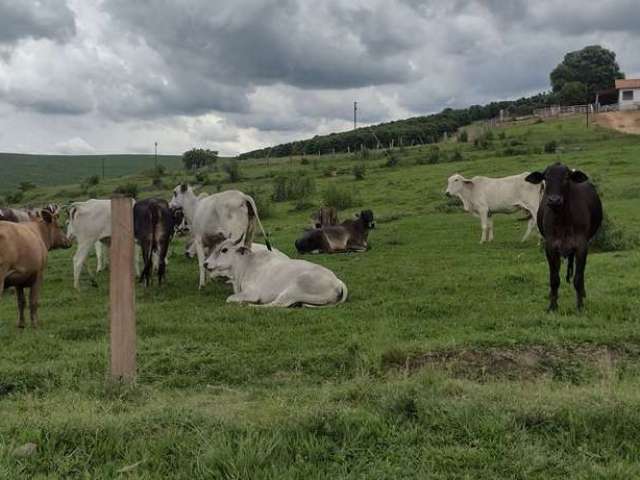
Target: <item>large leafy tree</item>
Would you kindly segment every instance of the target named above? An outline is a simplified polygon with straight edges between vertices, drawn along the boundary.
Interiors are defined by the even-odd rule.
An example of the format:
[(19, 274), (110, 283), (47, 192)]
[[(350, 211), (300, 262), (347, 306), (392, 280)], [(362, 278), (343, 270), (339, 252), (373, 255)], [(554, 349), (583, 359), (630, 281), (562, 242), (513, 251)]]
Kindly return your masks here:
[(586, 96), (585, 101), (593, 101), (598, 90), (613, 87), (615, 79), (624, 78), (624, 73), (620, 69), (614, 52), (597, 45), (592, 45), (579, 50), (567, 53), (562, 61), (550, 74), (551, 84), (554, 92), (561, 93), (560, 98), (569, 98), (574, 99), (579, 88), (574, 82), (578, 82), (584, 85)]
[(194, 148), (183, 153), (182, 158), (185, 169), (190, 170), (195, 170), (202, 167), (216, 163), (218, 158), (218, 152), (212, 150)]

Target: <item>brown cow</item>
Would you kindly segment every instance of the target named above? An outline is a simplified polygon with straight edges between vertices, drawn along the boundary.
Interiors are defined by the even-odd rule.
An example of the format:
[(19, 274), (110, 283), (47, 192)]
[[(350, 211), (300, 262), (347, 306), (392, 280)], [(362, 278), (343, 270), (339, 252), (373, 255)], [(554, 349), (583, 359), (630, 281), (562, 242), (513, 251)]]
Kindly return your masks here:
[(368, 232), (375, 227), (372, 210), (365, 210), (357, 215), (357, 220), (345, 220), (340, 224), (306, 231), (300, 239), (296, 240), (295, 245), (299, 253), (309, 253), (317, 251), (323, 253), (334, 253), (351, 251), (356, 252), (366, 251), (368, 248)]
[(59, 248), (68, 248), (72, 245), (57, 223), (57, 219), (47, 209), (41, 212), (42, 219), (24, 223), (16, 223), (0, 221), (0, 298), (5, 288), (15, 287), (18, 310), (18, 327), (24, 328), (25, 288), (30, 288), (30, 314), (32, 327), (37, 327), (38, 319), (37, 313), (40, 290), (42, 286), (44, 270), (47, 264), (48, 250)]

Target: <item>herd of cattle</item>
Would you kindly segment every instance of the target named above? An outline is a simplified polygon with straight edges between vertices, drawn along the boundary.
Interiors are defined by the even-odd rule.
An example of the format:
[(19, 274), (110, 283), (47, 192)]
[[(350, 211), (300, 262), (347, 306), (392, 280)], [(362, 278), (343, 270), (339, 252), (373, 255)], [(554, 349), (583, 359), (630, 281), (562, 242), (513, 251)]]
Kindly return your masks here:
[[(232, 286), (234, 293), (226, 301), (278, 307), (303, 306), (315, 307), (335, 305), (346, 301), (348, 287), (327, 268), (304, 260), (292, 259), (272, 246), (260, 220), (256, 205), (252, 197), (236, 190), (197, 195), (191, 186), (183, 184), (174, 188), (171, 200), (149, 199), (135, 202), (133, 209), (135, 239), (141, 253), (143, 266), (141, 272), (136, 259), (136, 271), (140, 280), (149, 286), (154, 269), (161, 284), (165, 275), (170, 243), (175, 233), (190, 232), (186, 255), (197, 257), (200, 289), (212, 277), (225, 277)], [(578, 309), (582, 309), (585, 295), (584, 274), (589, 243), (602, 222), (602, 206), (596, 190), (583, 173), (555, 163), (542, 172), (527, 173), (501, 178), (475, 177), (468, 179), (456, 173), (449, 178), (445, 195), (458, 197), (467, 211), (479, 217), (482, 229), (481, 242), (494, 240), (492, 214), (525, 211), (528, 225), (523, 241), (528, 238), (536, 223), (543, 239), (550, 275), (550, 310), (557, 309), (561, 257), (568, 258), (567, 282), (573, 277)], [(103, 251), (111, 236), (111, 200), (91, 199), (64, 207), (68, 214), (66, 235), (58, 223), (61, 208), (53, 203), (40, 210), (0, 209), (0, 296), (5, 288), (15, 287), (18, 307), (18, 327), (24, 327), (25, 288), (30, 288), (30, 310), (32, 326), (38, 325), (38, 301), (49, 249), (70, 247), (73, 240), (78, 244), (73, 259), (74, 287), (79, 288), (84, 263), (92, 248), (96, 250), (97, 271), (103, 269), (108, 257)], [(312, 224), (294, 244), (299, 253), (363, 252), (368, 249), (368, 234), (375, 226), (372, 210), (364, 210), (354, 219), (339, 223), (335, 209), (323, 208), (312, 217)], [(256, 229), (261, 231), (266, 244), (253, 243)]]

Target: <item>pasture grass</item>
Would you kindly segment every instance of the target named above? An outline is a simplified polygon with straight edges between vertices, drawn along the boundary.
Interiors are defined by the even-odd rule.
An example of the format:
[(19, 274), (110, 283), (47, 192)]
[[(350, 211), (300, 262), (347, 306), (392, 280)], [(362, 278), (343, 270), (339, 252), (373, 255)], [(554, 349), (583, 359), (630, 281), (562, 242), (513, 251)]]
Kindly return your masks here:
[[(640, 234), (639, 196), (640, 148), (637, 138), (598, 129), (585, 129), (580, 119), (514, 127), (494, 137), (486, 150), (467, 144), (440, 144), (442, 162), (426, 163), (417, 160), (430, 154), (430, 147), (397, 149), (398, 162), (389, 169), (384, 153), (371, 151), (365, 161), (359, 155), (325, 156), (304, 164), (300, 158), (242, 162), (243, 181), (221, 187), (270, 193), (274, 177), (303, 169), (315, 178), (318, 187), (310, 199), (314, 207), (322, 204), (322, 192), (331, 186), (352, 192), (359, 203), (341, 212), (341, 219), (370, 207), (379, 221), (370, 237), (371, 249), (368, 253), (304, 257), (332, 269), (349, 286), (349, 301), (337, 308), (276, 310), (225, 305), (230, 286), (213, 281), (202, 291), (197, 291), (197, 265), (182, 256), (184, 240), (173, 242), (166, 286), (137, 289), (138, 381), (133, 387), (106, 382), (108, 273), (99, 274), (97, 288), (84, 276), (80, 293), (72, 289), (71, 251), (52, 251), (41, 303), (41, 329), (16, 330), (14, 296), (6, 293), (0, 304), (0, 478), (60, 477), (91, 478), (432, 478), (436, 479), (575, 478), (629, 479), (640, 476), (640, 345), (639, 248), (589, 255), (585, 313), (576, 314), (573, 290), (562, 282), (559, 314), (546, 314), (547, 264), (535, 240), (520, 243), (525, 225), (513, 216), (495, 216), (495, 242), (479, 246), (479, 221), (442, 198), (449, 174), (504, 176), (541, 168), (558, 159), (597, 178), (606, 213), (628, 235)], [(310, 211), (296, 211), (296, 201), (271, 203), (266, 226), (276, 247), (295, 258), (293, 242), (307, 224)], [(503, 155), (504, 145), (516, 138), (531, 153), (553, 139), (559, 144), (556, 154)], [(29, 441), (39, 445), (35, 455), (17, 458), (12, 451)], [(28, 192), (34, 201), (56, 198), (56, 187)], [(169, 188), (190, 175), (172, 171), (164, 180)], [(353, 166), (365, 162), (366, 178), (355, 181)], [(117, 179), (117, 183), (149, 182), (144, 175)], [(141, 195), (169, 195), (169, 190), (146, 190)], [(100, 183), (97, 193), (106, 196), (112, 184)], [(450, 162), (451, 151), (459, 151), (465, 160)], [(332, 166), (337, 176), (323, 175)]]

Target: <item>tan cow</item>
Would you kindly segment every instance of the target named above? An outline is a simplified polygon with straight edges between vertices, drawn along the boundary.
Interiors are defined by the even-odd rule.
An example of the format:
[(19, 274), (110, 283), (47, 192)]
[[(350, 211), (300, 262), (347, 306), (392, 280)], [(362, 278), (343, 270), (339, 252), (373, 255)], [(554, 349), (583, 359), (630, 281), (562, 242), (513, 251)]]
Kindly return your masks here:
[(57, 248), (69, 248), (71, 243), (57, 224), (57, 218), (48, 211), (43, 209), (40, 219), (24, 223), (16, 223), (0, 221), (0, 298), (5, 288), (15, 287), (18, 310), (18, 327), (24, 328), (24, 317), (25, 301), (24, 288), (30, 288), (30, 314), (32, 327), (37, 327), (38, 319), (37, 309), (39, 296), (43, 281), (43, 276), (47, 261), (49, 250)]

